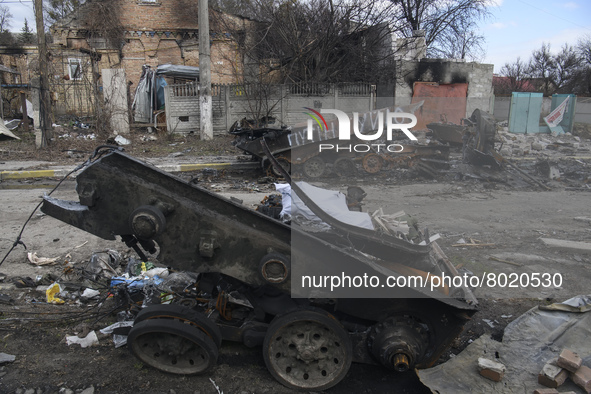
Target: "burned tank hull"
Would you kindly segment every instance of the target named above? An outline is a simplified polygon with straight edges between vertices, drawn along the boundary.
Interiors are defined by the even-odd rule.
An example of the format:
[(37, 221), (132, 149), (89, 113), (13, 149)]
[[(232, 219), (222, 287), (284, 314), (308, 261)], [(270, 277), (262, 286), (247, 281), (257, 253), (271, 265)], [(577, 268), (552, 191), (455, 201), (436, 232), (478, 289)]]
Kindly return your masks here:
[(117, 151), (112, 151), (89, 165), (77, 177), (78, 202), (45, 197), (42, 207), (44, 213), (105, 239), (120, 239), (135, 249), (144, 261), (147, 253), (157, 253), (158, 262), (178, 270), (199, 274), (196, 282), (180, 290), (167, 293), (173, 300), (172, 305), (152, 305), (139, 312), (128, 339), (129, 348), (142, 361), (165, 372), (180, 374), (204, 373), (215, 364), (221, 340), (240, 341), (249, 346), (262, 346), (266, 364), (273, 376), (288, 387), (307, 390), (322, 390), (337, 384), (346, 374), (352, 361), (379, 364), (394, 370), (428, 367), (436, 361), (477, 309), (476, 300), (467, 287), (409, 286), (398, 288), (373, 288), (365, 293), (356, 293), (346, 289), (314, 288), (312, 293), (304, 285), (303, 276), (312, 271), (328, 276), (345, 271), (347, 275), (377, 277), (380, 281), (410, 275), (426, 278), (444, 273), (453, 277), (457, 272), (434, 243), (418, 244), (342, 223), (326, 214), (294, 183), (294, 190), (332, 229), (323, 233), (310, 231), (304, 226), (286, 224), (191, 184)]
[[(290, 127), (275, 127), (267, 122), (242, 120), (237, 122), (230, 128), (229, 133), (235, 136), (233, 145), (260, 162), (262, 168), (266, 169), (269, 175), (280, 176), (279, 172), (270, 164), (269, 156), (261, 148), (260, 141), (264, 139), (268, 145), (270, 153), (287, 171), (305, 178), (318, 178), (333, 173), (339, 176), (349, 176), (357, 173), (357, 167), (368, 173), (373, 174), (383, 169), (412, 165), (423, 157), (439, 158), (448, 156), (448, 148), (439, 144), (421, 145), (408, 143), (402, 150), (402, 145), (394, 145), (384, 137), (379, 138), (368, 145), (366, 139), (361, 139), (353, 132), (346, 141), (341, 140), (340, 131), (341, 124), (336, 118), (328, 116), (326, 120), (318, 113), (323, 122), (317, 119), (317, 123), (309, 122), (298, 123)], [(384, 130), (386, 114), (398, 112), (413, 113), (423, 105), (423, 101), (400, 107), (383, 108), (349, 116), (351, 130), (355, 127), (360, 134), (373, 135)], [(401, 132), (396, 138), (405, 138)]]

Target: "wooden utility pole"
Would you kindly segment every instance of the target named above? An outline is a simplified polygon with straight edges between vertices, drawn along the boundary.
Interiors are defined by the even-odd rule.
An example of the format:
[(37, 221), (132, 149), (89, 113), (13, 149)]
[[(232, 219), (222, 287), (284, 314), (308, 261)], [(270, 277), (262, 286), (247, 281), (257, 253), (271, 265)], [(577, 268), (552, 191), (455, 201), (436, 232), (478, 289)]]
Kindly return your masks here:
[(199, 45), (199, 68), (200, 90), (199, 100), (200, 106), (200, 116), (201, 138), (208, 140), (213, 139), (212, 112), (211, 81), (210, 35), (209, 30), (209, 23), (208, 0), (199, 0), (198, 11)]
[(34, 6), (36, 21), (36, 27), (37, 31), (39, 64), (40, 82), (39, 101), (40, 105), (39, 112), (39, 124), (35, 126), (40, 129), (40, 138), (36, 138), (36, 144), (37, 148), (43, 148), (47, 146), (48, 134), (49, 124), (50, 126), (49, 117), (50, 105), (49, 94), (48, 61), (48, 57), (46, 41), (44, 29), (43, 16), (43, 0), (34, 0)]

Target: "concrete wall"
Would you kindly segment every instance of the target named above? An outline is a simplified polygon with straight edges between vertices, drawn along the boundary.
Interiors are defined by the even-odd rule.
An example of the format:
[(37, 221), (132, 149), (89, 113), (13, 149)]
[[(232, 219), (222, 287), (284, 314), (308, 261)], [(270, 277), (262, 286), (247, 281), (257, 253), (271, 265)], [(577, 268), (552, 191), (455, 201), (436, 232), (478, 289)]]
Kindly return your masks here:
[(493, 65), (444, 59), (422, 59), (416, 62), (397, 62), (397, 81), (395, 93), (395, 101), (398, 106), (406, 105), (411, 102), (413, 91), (414, 82), (433, 82), (441, 84), (468, 83), (466, 117), (470, 116), (474, 110), (478, 108), (492, 113), (494, 100), (492, 85)]
[(200, 118), (198, 90), (195, 84), (187, 84), (185, 85), (167, 85), (165, 88), (165, 109), (167, 126), (168, 132), (198, 132), (200, 128)]
[[(575, 122), (591, 124), (591, 98), (587, 97), (578, 97), (577, 100), (575, 114)], [(499, 121), (508, 120), (510, 109), (511, 97), (496, 97), (494, 100), (494, 110), (493, 114), (496, 120)], [(550, 113), (552, 97), (544, 97), (542, 103), (541, 116), (546, 116)]]
[[(322, 109), (338, 109), (347, 113), (356, 112), (364, 112), (375, 109), (375, 86), (368, 84), (324, 84), (315, 86), (297, 85), (275, 85), (263, 86), (259, 91), (255, 85), (214, 85), (212, 90), (213, 112), (213, 126), (216, 133), (225, 133), (235, 121), (245, 118), (250, 119), (267, 115), (274, 116), (279, 124), (292, 125), (309, 120), (305, 107), (312, 108), (318, 111)], [(166, 115), (168, 131), (181, 133), (198, 132), (200, 119), (199, 113), (198, 90), (187, 85), (169, 85), (165, 87)], [(330, 116), (325, 117), (329, 120)]]
[(494, 101), (494, 105), (493, 114), (497, 121), (501, 121), (508, 120), (510, 111), (510, 107), (511, 97), (495, 97)]
[(591, 98), (587, 97), (581, 97), (577, 99), (575, 115), (575, 122), (591, 124)]
[[(286, 103), (283, 116), (286, 124), (291, 125), (302, 122), (306, 122), (310, 118), (306, 113), (305, 107), (312, 108), (320, 112), (321, 109), (338, 109), (346, 113), (359, 112), (366, 112), (375, 109), (374, 105), (375, 99), (375, 90), (372, 84), (330, 84), (325, 95), (320, 96), (292, 93), (288, 92), (285, 98)], [(328, 120), (332, 117), (328, 115), (324, 118)]]
[(123, 69), (102, 69), (103, 89), (103, 94), (105, 102), (105, 109), (110, 117), (111, 128), (118, 134), (128, 134), (130, 130), (128, 106), (127, 83), (125, 72)]

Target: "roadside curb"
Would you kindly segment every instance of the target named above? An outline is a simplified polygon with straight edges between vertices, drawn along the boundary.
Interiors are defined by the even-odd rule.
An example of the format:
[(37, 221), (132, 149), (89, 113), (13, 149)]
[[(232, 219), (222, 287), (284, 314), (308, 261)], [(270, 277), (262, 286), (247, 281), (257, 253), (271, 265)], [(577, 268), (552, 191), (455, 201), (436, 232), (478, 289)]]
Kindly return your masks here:
[[(260, 164), (256, 162), (224, 162), (220, 163), (203, 163), (181, 164), (168, 164), (154, 165), (159, 169), (166, 172), (175, 173), (202, 170), (207, 168), (218, 169), (247, 170), (251, 170), (260, 168)], [(75, 166), (68, 168), (63, 167), (43, 170), (32, 170), (0, 171), (0, 181), (36, 178), (63, 178), (73, 170)]]

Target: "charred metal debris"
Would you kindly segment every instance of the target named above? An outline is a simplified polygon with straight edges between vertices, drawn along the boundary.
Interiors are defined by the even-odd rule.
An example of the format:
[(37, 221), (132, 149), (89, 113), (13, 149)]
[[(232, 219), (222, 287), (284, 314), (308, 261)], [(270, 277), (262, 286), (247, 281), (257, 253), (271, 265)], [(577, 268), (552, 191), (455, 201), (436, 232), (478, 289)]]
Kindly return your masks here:
[[(214, 367), (222, 341), (236, 341), (252, 347), (262, 346), (264, 360), (271, 375), (287, 387), (302, 390), (322, 390), (333, 386), (343, 379), (353, 361), (378, 365), (396, 371), (428, 367), (434, 364), (461, 331), (463, 326), (477, 310), (477, 301), (468, 287), (439, 286), (431, 289), (413, 285), (402, 288), (374, 289), (369, 293), (352, 293), (347, 290), (314, 289), (312, 293), (301, 284), (301, 274), (319, 269), (322, 274), (347, 272), (353, 275), (369, 274), (381, 278), (413, 275), (427, 280), (436, 275), (459, 276), (427, 230), (420, 231), (410, 218), (380, 216), (384, 229), (361, 227), (347, 223), (342, 216), (327, 213), (315, 198), (314, 189), (304, 182), (291, 182), (291, 190), (323, 225), (319, 227), (292, 214), (289, 221), (275, 219), (278, 201), (266, 201), (270, 216), (252, 210), (114, 150), (90, 164), (77, 176), (78, 201), (65, 201), (45, 196), (42, 208), (44, 213), (105, 239), (120, 239), (140, 257), (124, 275), (113, 275), (108, 283), (111, 293), (127, 303), (133, 326), (127, 329), (127, 345), (135, 356), (147, 365), (168, 373), (184, 375), (203, 373)], [(350, 188), (342, 215), (360, 214), (364, 192), (361, 188)], [(166, 269), (168, 276), (162, 272), (149, 278), (146, 273), (157, 268)], [(290, 179), (281, 167), (278, 172)], [(154, 260), (156, 267), (147, 266)]]
[(269, 157), (261, 150), (260, 141), (265, 138), (272, 155), (295, 179), (321, 179), (334, 177), (361, 178), (382, 176), (399, 180), (459, 180), (512, 185), (517, 187), (526, 186), (547, 190), (554, 181), (564, 182), (565, 187), (589, 188), (588, 161), (576, 158), (577, 153), (589, 154), (590, 149), (575, 135), (524, 135), (509, 133), (504, 123), (497, 123), (490, 113), (476, 109), (469, 118), (462, 119), (461, 124), (448, 123), (443, 115), (440, 122), (429, 123), (426, 130), (412, 132), (418, 137), (418, 142), (408, 140), (399, 141), (401, 148), (394, 153), (375, 147), (385, 141), (377, 141), (370, 150), (362, 152), (326, 151), (319, 149), (320, 144), (338, 142), (336, 138), (311, 141), (300, 138), (305, 129), (299, 124), (291, 128), (275, 126), (274, 119), (265, 119), (258, 122), (243, 120), (235, 123), (228, 133), (236, 136), (232, 144), (259, 162), (268, 175), (278, 177), (282, 175), (270, 163)]

